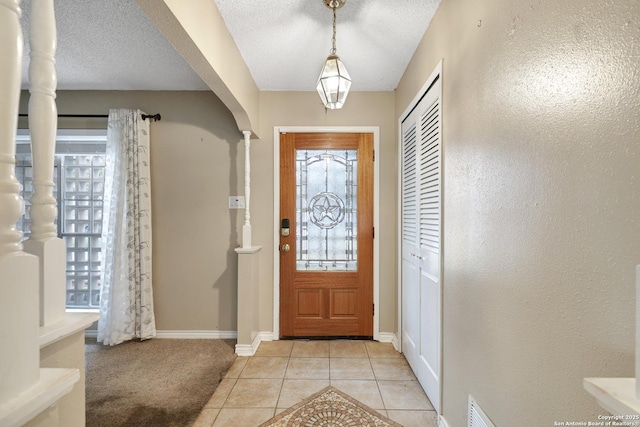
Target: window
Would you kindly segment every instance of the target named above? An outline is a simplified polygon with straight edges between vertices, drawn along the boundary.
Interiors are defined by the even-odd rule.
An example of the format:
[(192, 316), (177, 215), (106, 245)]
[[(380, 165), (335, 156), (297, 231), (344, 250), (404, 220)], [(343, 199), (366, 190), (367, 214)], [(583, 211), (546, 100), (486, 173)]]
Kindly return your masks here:
[[(105, 171), (106, 130), (95, 130), (67, 131), (60, 130), (57, 137), (54, 171), (54, 195), (58, 202), (58, 217), (56, 221), (59, 236), (65, 241), (67, 249), (66, 282), (66, 305), (68, 309), (99, 309), (101, 265), (102, 267), (101, 241)], [(29, 200), (33, 191), (33, 174), (28, 133), (20, 131), (17, 137), (16, 164), (16, 176), (23, 186), (22, 195), (25, 201), (25, 212), (17, 225), (27, 239), (30, 233)]]

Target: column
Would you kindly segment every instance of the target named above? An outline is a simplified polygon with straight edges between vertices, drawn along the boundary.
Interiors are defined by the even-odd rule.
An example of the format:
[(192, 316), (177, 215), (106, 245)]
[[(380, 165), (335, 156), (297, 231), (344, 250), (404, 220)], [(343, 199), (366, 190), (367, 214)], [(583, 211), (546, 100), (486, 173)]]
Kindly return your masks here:
[(260, 310), (259, 303), (260, 299), (259, 295), (260, 291), (260, 276), (259, 271), (261, 246), (250, 248), (238, 248), (235, 250), (238, 255), (238, 286), (237, 333), (236, 353), (240, 356), (252, 356), (260, 343), (259, 330), (259, 320)]
[(245, 150), (245, 221), (243, 227), (242, 239), (243, 241), (242, 248), (249, 249), (252, 245), (252, 233), (250, 221), (250, 171), (251, 167), (250, 162), (250, 141), (251, 131), (243, 131)]

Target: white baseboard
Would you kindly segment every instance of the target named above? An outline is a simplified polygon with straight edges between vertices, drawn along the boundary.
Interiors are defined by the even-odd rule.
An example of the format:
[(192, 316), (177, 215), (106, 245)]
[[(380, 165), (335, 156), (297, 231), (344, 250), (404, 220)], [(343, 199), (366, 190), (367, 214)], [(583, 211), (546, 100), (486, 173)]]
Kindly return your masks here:
[(400, 353), (402, 353), (402, 349), (398, 337), (394, 334), (393, 338), (392, 343), (395, 349)]
[(449, 426), (445, 419), (442, 415), (439, 415), (438, 418), (438, 427), (449, 427)]
[(237, 339), (237, 331), (200, 330), (166, 330), (160, 331), (156, 331), (156, 338), (163, 339)]
[(264, 332), (260, 332), (261, 340), (262, 341), (273, 341), (274, 339), (274, 335), (272, 331), (262, 331)]
[[(161, 339), (237, 339), (237, 331), (198, 330), (164, 330), (162, 331), (156, 331), (156, 338)], [(92, 338), (97, 338), (98, 330), (85, 330), (85, 337)]]
[(379, 332), (378, 337), (379, 342), (392, 343), (396, 351), (401, 352), (401, 350), (399, 347), (399, 342), (396, 334), (391, 332)]
[(252, 344), (236, 344), (235, 348), (237, 356), (253, 356), (256, 352), (262, 341), (273, 341), (274, 336), (272, 332), (263, 331), (258, 333), (253, 340)]

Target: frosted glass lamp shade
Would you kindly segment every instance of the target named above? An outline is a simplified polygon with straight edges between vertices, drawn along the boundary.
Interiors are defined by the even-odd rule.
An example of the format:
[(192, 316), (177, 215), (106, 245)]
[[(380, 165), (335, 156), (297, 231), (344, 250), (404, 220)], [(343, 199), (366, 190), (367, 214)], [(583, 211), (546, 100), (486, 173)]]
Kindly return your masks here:
[(344, 65), (337, 55), (332, 54), (327, 59), (321, 72), (317, 85), (317, 90), (326, 108), (331, 109), (340, 109), (344, 105), (350, 89), (351, 83), (351, 79)]

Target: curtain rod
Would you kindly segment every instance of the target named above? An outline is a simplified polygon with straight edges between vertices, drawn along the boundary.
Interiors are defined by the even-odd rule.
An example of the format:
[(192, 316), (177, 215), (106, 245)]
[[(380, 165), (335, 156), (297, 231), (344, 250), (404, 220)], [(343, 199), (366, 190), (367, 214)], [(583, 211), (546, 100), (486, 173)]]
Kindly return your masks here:
[[(58, 114), (58, 117), (69, 118), (108, 118), (108, 115), (81, 114)], [(151, 115), (142, 114), (142, 120), (150, 119), (154, 121), (161, 121), (161, 116), (158, 112), (157, 114)], [(19, 114), (19, 117), (28, 117), (28, 114)]]

